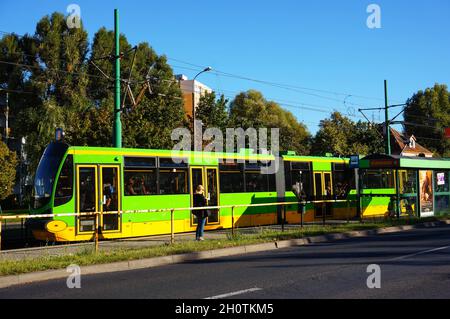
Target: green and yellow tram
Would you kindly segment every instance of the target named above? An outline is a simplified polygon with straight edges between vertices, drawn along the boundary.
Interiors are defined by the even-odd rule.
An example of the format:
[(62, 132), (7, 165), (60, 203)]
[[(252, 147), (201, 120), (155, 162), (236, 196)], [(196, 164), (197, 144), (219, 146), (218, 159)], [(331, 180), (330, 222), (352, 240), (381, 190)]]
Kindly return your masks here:
[[(198, 184), (204, 185), (210, 206), (246, 205), (298, 200), (292, 191), (292, 185), (301, 182), (304, 198), (307, 202), (303, 221), (307, 222), (315, 220), (353, 218), (356, 214), (355, 194), (355, 178), (352, 170), (348, 168), (349, 160), (344, 158), (295, 156), (291, 151), (276, 158), (272, 155), (254, 154), (252, 150), (244, 149), (237, 153), (175, 152), (168, 150), (152, 150), (117, 148), (74, 147), (61, 142), (52, 142), (44, 151), (35, 176), (33, 214), (100, 213), (99, 227), (101, 239), (111, 239), (166, 234), (171, 232), (171, 220), (170, 211), (135, 213), (131, 211), (156, 210), (192, 207), (193, 191)], [(34, 218), (28, 222), (35, 239), (54, 241), (83, 241), (92, 239), (96, 226), (95, 215), (79, 216), (62, 216), (50, 218)], [(268, 225), (279, 223), (282, 215), (280, 208), (275, 206), (235, 207), (233, 214), (236, 227)], [(211, 209), (205, 229), (209, 230), (231, 228), (232, 220), (231, 208)], [(176, 212), (174, 219), (174, 232), (189, 232), (195, 230), (196, 220), (189, 210)], [(297, 205), (287, 207), (285, 223), (298, 223), (301, 217)], [(273, 174), (262, 174), (261, 169), (268, 162), (277, 162), (280, 168)], [(121, 214), (103, 214), (117, 211)]]

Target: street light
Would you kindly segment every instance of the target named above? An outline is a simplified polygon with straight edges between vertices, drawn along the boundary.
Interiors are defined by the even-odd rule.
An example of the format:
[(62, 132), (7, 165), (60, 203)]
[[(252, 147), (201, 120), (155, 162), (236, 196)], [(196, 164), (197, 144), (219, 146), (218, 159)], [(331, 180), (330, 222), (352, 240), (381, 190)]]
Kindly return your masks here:
[(211, 71), (213, 69), (210, 67), (206, 67), (206, 68), (198, 73), (193, 79), (193, 83), (192, 102), (192, 107), (193, 125), (194, 143), (194, 151), (195, 149), (195, 140), (197, 135), (195, 122), (196, 120), (195, 100), (195, 81), (198, 76), (203, 73)]

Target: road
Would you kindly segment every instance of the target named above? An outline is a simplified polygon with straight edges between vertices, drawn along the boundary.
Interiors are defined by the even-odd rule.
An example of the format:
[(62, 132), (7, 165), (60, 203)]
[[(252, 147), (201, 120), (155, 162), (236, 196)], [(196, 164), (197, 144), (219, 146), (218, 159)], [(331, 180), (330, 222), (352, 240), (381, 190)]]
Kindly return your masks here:
[[(450, 226), (436, 228), (427, 228), (366, 238), (359, 238), (287, 249), (180, 264), (141, 270), (84, 276), (81, 277), (81, 289), (71, 289), (67, 288), (65, 279), (12, 287), (0, 290), (0, 298), (128, 298), (201, 299), (205, 298), (286, 299), (315, 298), (450, 298)], [(371, 264), (378, 264), (381, 268), (381, 289), (368, 289), (366, 282), (368, 277), (367, 268)]]

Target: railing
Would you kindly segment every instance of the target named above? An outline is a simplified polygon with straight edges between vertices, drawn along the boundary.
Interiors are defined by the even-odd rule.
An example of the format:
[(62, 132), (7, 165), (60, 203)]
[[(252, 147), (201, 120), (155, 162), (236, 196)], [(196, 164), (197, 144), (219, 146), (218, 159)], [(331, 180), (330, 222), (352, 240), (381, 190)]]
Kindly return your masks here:
[[(22, 222), (26, 219), (54, 218), (57, 217), (69, 217), (74, 216), (78, 217), (91, 216), (95, 216), (94, 235), (94, 239), (95, 251), (98, 251), (99, 233), (99, 217), (103, 215), (141, 214), (146, 213), (170, 212), (171, 216), (171, 244), (173, 244), (175, 240), (174, 222), (175, 220), (175, 212), (182, 211), (190, 211), (205, 210), (224, 209), (231, 208), (231, 232), (234, 237), (235, 229), (235, 218), (234, 214), (236, 208), (267, 207), (277, 207), (282, 206), (282, 231), (284, 231), (286, 220), (287, 206), (297, 205), (300, 213), (301, 227), (303, 227), (303, 217), (304, 211), (299, 210), (308, 204), (335, 203), (347, 203), (347, 210), (349, 211), (351, 202), (357, 202), (354, 200), (319, 200), (321, 201), (281, 202), (275, 203), (253, 204), (226, 205), (220, 206), (195, 207), (179, 208), (170, 208), (141, 210), (125, 210), (109, 212), (98, 212), (100, 211), (85, 213), (71, 213), (49, 214), (21, 215), (0, 215), (0, 249), (1, 251), (2, 233), (2, 225), (3, 221), (20, 219)], [(326, 220), (325, 212), (322, 212), (324, 225)]]

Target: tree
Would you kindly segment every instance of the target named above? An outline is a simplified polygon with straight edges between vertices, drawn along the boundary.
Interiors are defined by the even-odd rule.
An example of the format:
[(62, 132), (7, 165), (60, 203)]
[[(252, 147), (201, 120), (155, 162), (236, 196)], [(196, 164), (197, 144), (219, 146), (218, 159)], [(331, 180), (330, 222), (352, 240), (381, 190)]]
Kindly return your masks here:
[[(104, 28), (99, 29), (90, 47), (87, 33), (81, 24), (80, 28), (68, 29), (64, 14), (54, 13), (42, 18), (37, 24), (35, 34), (21, 37), (14, 35), (6, 35), (0, 41), (0, 59), (12, 64), (0, 64), (0, 88), (23, 91), (31, 94), (11, 94), (10, 99), (13, 133), (18, 138), (24, 135), (27, 139), (26, 151), (29, 155), (30, 171), (34, 171), (44, 148), (52, 139), (56, 128), (61, 127), (66, 131), (66, 141), (72, 145), (108, 147), (112, 145), (112, 136), (114, 97), (114, 70), (113, 65), (114, 33)], [(155, 148), (172, 148), (172, 142), (170, 137), (173, 129), (185, 125), (181, 92), (165, 56), (159, 56), (145, 41), (134, 47), (129, 43), (125, 35), (120, 34), (121, 54), (121, 76), (123, 80), (127, 79), (132, 66), (130, 87), (136, 97), (148, 79), (151, 85), (150, 90), (145, 90), (140, 104), (129, 112), (122, 111), (123, 135), (123, 146), (128, 147)], [(124, 97), (126, 81), (122, 81), (122, 97)], [(125, 107), (132, 107), (131, 103), (127, 96)]]
[[(374, 124), (361, 121), (358, 121), (355, 125), (356, 132), (354, 136), (354, 140), (349, 143), (354, 143), (359, 141), (362, 145), (366, 145), (368, 149), (367, 155), (372, 154), (381, 154), (385, 152), (385, 148), (384, 137), (381, 132), (378, 125), (374, 125)], [(362, 154), (360, 153), (354, 153), (352, 154)]]
[(329, 119), (324, 119), (319, 123), (320, 128), (313, 140), (312, 152), (317, 155), (323, 155), (329, 153), (340, 156), (346, 156), (356, 154), (366, 155), (370, 154), (383, 152), (383, 139), (379, 134), (376, 127), (360, 121), (355, 123), (338, 112), (334, 112)]
[(202, 121), (204, 127), (209, 128), (217, 128), (221, 129), (224, 133), (229, 121), (229, 115), (227, 109), (228, 100), (222, 95), (217, 99), (215, 92), (208, 92), (200, 97), (200, 100), (196, 110), (196, 119)]
[(404, 128), (408, 135), (413, 135), (419, 140), (420, 144), (439, 155), (447, 157), (450, 156), (450, 141), (444, 137), (444, 129), (450, 127), (450, 95), (446, 85), (435, 84), (433, 88), (428, 88), (424, 91), (421, 90), (408, 99), (404, 114), (405, 122)]
[[(37, 24), (35, 34), (31, 36), (26, 36), (22, 39), (21, 46), (22, 54), (20, 63), (30, 67), (21, 67), (21, 82), (23, 87), (31, 93), (33, 98), (13, 105), (17, 113), (16, 120), (12, 122), (13, 132), (27, 137), (26, 151), (29, 155), (30, 164), (30, 170), (34, 171), (44, 148), (53, 138), (54, 130), (58, 127), (62, 127), (68, 132), (74, 132), (81, 118), (72, 115), (82, 113), (89, 104), (86, 94), (87, 80), (86, 67), (85, 63), (88, 47), (87, 33), (81, 24), (80, 28), (68, 29), (64, 15), (55, 12), (51, 15), (43, 17)], [(12, 89), (18, 89), (13, 86), (8, 87)], [(68, 140), (73, 136), (68, 134)]]
[(8, 149), (8, 148), (4, 142), (0, 141), (0, 173), (1, 171), (0, 178), (0, 201), (4, 200), (7, 197), (12, 194), (16, 176), (16, 171), (17, 161), (16, 154)]
[(248, 90), (250, 91), (239, 93), (231, 103), (230, 108), (230, 125), (236, 128), (241, 127), (245, 130), (250, 127), (257, 128), (279, 128), (280, 136), (280, 151), (294, 151), (300, 155), (305, 155), (309, 154), (310, 148), (310, 135), (305, 126), (296, 120), (293, 114), (283, 109), (276, 103), (271, 101), (267, 101), (260, 92), (253, 90)]
[[(174, 78), (173, 72), (165, 56), (158, 56), (154, 50), (145, 42), (139, 44), (135, 47), (136, 55), (134, 56), (133, 46), (129, 44), (127, 39), (123, 33), (120, 37), (121, 51), (123, 55), (121, 59), (121, 77), (127, 80), (131, 70), (130, 87), (135, 98), (138, 96), (147, 80), (150, 85), (150, 90), (145, 90), (141, 103), (134, 108), (128, 95), (125, 99), (125, 107), (129, 107), (130, 111), (122, 112), (123, 134), (123, 146), (128, 147), (153, 148), (171, 148), (173, 143), (170, 137), (173, 129), (185, 126), (181, 92)], [(114, 76), (114, 69), (110, 58), (114, 45), (114, 32), (101, 28), (95, 35), (88, 69), (90, 73), (107, 76), (100, 79), (90, 78), (88, 86), (88, 95), (93, 105), (104, 111), (98, 112), (89, 112), (92, 120), (97, 116), (103, 116), (99, 120), (103, 126), (92, 126), (87, 133), (96, 136), (102, 136), (101, 141), (91, 137), (84, 138), (90, 145), (105, 146), (105, 144), (91, 144), (96, 142), (105, 143), (105, 138), (110, 131), (105, 129), (104, 124), (111, 128), (113, 119), (112, 114), (114, 99), (111, 80)], [(125, 86), (122, 86), (122, 101), (126, 93)], [(110, 120), (109, 125), (105, 120), (105, 116)], [(111, 144), (111, 138), (107, 144)], [(110, 113), (105, 112), (109, 109)]]

